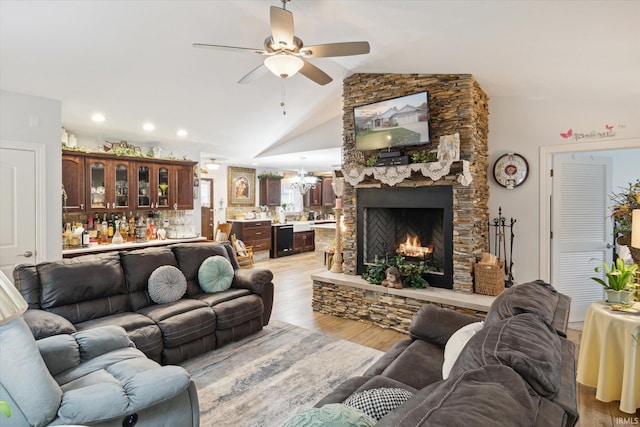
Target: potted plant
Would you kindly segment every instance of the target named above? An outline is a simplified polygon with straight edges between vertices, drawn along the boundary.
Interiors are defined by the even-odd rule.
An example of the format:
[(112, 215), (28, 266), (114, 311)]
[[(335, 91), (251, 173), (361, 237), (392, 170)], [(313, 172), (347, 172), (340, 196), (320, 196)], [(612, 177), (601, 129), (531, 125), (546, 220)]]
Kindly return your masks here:
[(622, 258), (618, 258), (610, 267), (607, 263), (603, 263), (601, 267), (595, 267), (594, 272), (599, 273), (604, 272), (607, 280), (606, 283), (602, 278), (596, 277), (592, 277), (592, 279), (603, 286), (607, 295), (607, 303), (624, 304), (629, 303), (629, 299), (633, 292), (630, 287), (635, 278), (635, 273), (638, 268), (638, 264), (627, 265)]
[(630, 247), (631, 227), (632, 210), (636, 209), (640, 209), (640, 178), (635, 182), (631, 182), (618, 193), (613, 193), (610, 198), (613, 203), (611, 207), (612, 211), (611, 216), (614, 222), (614, 238), (618, 244), (628, 246), (635, 263), (640, 262), (640, 249)]

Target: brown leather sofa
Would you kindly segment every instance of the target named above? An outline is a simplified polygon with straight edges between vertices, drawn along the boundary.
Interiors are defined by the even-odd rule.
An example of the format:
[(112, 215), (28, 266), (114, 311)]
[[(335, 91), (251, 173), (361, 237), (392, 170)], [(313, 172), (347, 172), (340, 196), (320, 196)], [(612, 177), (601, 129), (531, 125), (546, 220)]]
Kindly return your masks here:
[[(449, 310), (430, 304), (421, 308), (410, 324), (410, 338), (397, 343), (361, 376), (350, 378), (315, 405), (317, 409), (329, 404), (350, 404), (356, 396), (370, 395), (377, 390), (399, 388), (414, 393), (411, 397), (376, 420), (376, 426), (574, 426), (578, 418), (576, 392), (575, 346), (565, 337), (571, 300), (541, 280), (514, 286), (504, 291), (493, 303), (481, 328), (463, 347), (451, 370), (449, 378), (443, 381), (444, 348), (451, 336), (461, 327), (483, 319)], [(366, 404), (378, 408), (382, 403), (374, 401)], [(362, 407), (354, 406), (366, 413)]]
[[(270, 321), (274, 291), (272, 271), (264, 269), (240, 269), (232, 248), (228, 242), (177, 244), (161, 248), (149, 248), (85, 256), (34, 265), (19, 265), (14, 270), (14, 283), (30, 306), (24, 317), (36, 339), (63, 333), (82, 331), (106, 325), (120, 326), (126, 330), (129, 337), (146, 356), (163, 364), (174, 364), (240, 339), (258, 331)], [(155, 269), (166, 264), (179, 268), (187, 279), (187, 291), (179, 301), (163, 304), (155, 304), (147, 291), (147, 281)], [(235, 270), (231, 289), (216, 293), (204, 293), (198, 284), (198, 270), (203, 261), (212, 256), (221, 256), (230, 261)]]

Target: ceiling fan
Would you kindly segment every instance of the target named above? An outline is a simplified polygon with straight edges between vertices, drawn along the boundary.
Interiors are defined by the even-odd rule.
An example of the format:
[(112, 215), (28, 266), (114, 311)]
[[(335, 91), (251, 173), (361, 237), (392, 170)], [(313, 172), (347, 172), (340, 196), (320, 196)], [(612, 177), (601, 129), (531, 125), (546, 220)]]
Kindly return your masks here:
[(299, 72), (306, 77), (321, 85), (325, 85), (331, 82), (332, 78), (319, 68), (307, 61), (306, 58), (312, 58), (346, 56), (365, 54), (370, 52), (369, 42), (363, 41), (322, 44), (310, 46), (304, 46), (302, 40), (294, 35), (293, 14), (286, 9), (286, 4), (291, 0), (281, 0), (282, 8), (274, 6), (270, 8), (271, 35), (264, 40), (264, 49), (250, 48), (208, 44), (194, 43), (193, 47), (240, 51), (255, 53), (266, 56), (264, 62), (241, 78), (239, 83), (248, 83), (263, 75), (268, 70), (282, 78), (288, 78)]

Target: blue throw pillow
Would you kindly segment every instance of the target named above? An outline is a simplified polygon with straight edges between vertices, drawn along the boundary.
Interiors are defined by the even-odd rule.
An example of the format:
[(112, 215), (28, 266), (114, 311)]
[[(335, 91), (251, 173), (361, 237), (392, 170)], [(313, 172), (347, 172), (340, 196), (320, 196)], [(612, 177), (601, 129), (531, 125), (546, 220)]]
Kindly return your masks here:
[(375, 420), (357, 409), (347, 405), (334, 403), (325, 405), (319, 408), (312, 408), (304, 411), (290, 418), (282, 427), (313, 427), (317, 426), (332, 427), (371, 427), (377, 424)]
[(230, 288), (234, 277), (234, 269), (230, 262), (225, 258), (221, 256), (211, 256), (203, 261), (198, 271), (198, 280), (201, 288), (204, 292), (209, 293), (221, 292)]

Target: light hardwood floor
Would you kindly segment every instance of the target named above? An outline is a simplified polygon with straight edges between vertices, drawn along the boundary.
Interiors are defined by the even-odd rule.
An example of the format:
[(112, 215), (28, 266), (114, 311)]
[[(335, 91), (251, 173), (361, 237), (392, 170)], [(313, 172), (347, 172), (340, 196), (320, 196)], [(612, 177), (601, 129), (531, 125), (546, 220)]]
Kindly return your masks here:
[[(306, 253), (282, 258), (264, 260), (256, 263), (254, 267), (270, 269), (274, 274), (275, 295), (272, 318), (380, 350), (387, 351), (398, 340), (407, 338), (407, 335), (366, 323), (314, 312), (311, 307), (312, 283), (310, 275), (326, 269), (321, 258), (314, 253)], [(578, 400), (580, 419), (577, 425), (581, 427), (605, 427), (634, 424), (640, 424), (640, 410), (633, 414), (626, 414), (618, 409), (619, 402), (604, 403), (596, 400), (594, 389), (578, 384)], [(568, 337), (579, 347), (581, 331), (569, 330)]]

